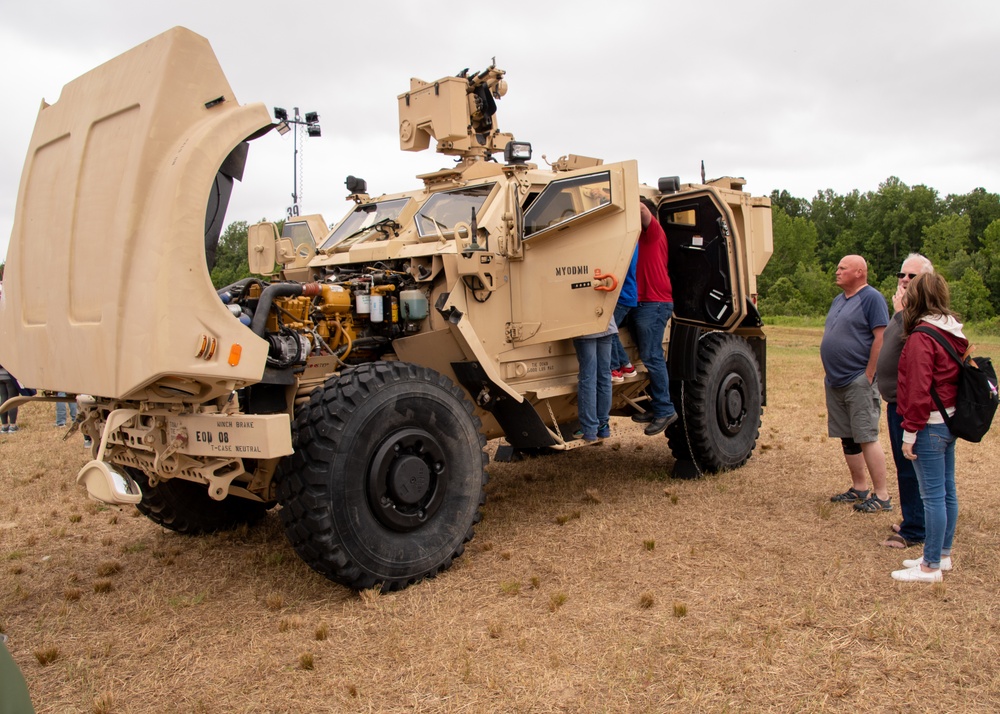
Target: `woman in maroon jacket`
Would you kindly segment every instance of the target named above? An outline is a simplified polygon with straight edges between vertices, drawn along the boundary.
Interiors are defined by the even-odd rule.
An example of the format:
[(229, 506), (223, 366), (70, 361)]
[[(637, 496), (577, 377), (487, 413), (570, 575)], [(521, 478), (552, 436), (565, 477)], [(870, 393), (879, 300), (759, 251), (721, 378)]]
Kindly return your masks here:
[(907, 338), (899, 362), (897, 404), (904, 431), (902, 449), (904, 457), (913, 460), (925, 512), (925, 539), (923, 556), (918, 559), (902, 561), (905, 569), (892, 572), (892, 577), (903, 582), (941, 582), (943, 570), (952, 570), (951, 554), (958, 513), (958, 505), (955, 486), (955, 441), (931, 395), (931, 389), (935, 390), (949, 415), (955, 411), (959, 365), (931, 335), (913, 331), (919, 326), (927, 326), (943, 335), (961, 356), (968, 350), (968, 341), (962, 332), (962, 325), (951, 311), (949, 289), (944, 279), (936, 273), (924, 273), (911, 281), (904, 299), (903, 328)]

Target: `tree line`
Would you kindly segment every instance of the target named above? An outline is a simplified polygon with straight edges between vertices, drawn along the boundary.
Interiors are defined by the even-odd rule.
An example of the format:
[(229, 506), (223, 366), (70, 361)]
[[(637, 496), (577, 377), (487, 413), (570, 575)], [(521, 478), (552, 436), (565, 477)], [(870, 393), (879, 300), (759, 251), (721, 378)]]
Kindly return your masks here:
[(924, 185), (910, 186), (891, 176), (874, 191), (838, 194), (831, 190), (821, 191), (810, 201), (792, 196), (786, 191), (771, 192), (775, 251), (758, 281), (759, 305), (764, 316), (824, 316), (838, 291), (833, 275), (840, 258), (853, 253), (863, 256), (869, 263), (869, 282), (890, 299), (897, 286), (896, 275), (904, 258), (911, 253), (923, 253), (950, 284), (953, 308), (966, 321), (994, 320), (1000, 311), (1000, 195), (978, 188), (967, 194), (940, 196), (937, 191)]

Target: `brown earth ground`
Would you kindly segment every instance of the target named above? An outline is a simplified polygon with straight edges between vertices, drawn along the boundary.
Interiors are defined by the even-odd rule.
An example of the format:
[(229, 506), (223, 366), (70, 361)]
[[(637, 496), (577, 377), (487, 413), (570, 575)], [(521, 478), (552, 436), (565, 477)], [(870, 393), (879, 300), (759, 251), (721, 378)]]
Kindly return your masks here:
[(20, 433), (0, 439), (0, 626), (28, 682), (37, 712), (322, 712), (995, 711), (1000, 705), (998, 533), (1000, 529), (1000, 490), (995, 487), (1000, 439), (995, 431), (981, 445), (958, 444), (960, 516), (955, 568), (940, 585), (898, 584), (888, 574), (920, 549), (892, 550), (879, 546), (900, 514), (861, 515), (828, 499), (849, 484), (838, 441), (827, 439), (818, 346), (821, 330), (769, 327), (769, 398), (757, 451), (744, 468), (694, 481), (670, 480), (672, 460), (663, 437), (647, 438), (629, 420), (614, 420), (613, 437), (601, 445), (516, 464), (493, 464), (484, 519), (465, 555), (440, 577), (395, 594), (353, 593), (314, 574), (290, 550), (274, 512), (257, 528), (202, 538), (181, 537), (148, 521), (131, 508), (111, 508), (89, 501), (73, 477), (85, 458), (79, 435), (62, 442), (49, 404), (23, 408)]

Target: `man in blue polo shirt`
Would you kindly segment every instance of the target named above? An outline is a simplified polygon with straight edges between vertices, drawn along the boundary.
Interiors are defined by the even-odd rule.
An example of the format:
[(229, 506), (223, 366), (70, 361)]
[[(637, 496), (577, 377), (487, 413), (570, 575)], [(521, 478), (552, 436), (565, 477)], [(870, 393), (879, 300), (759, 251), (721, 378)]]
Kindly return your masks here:
[[(867, 263), (860, 255), (848, 255), (841, 259), (836, 270), (836, 283), (844, 292), (835, 298), (827, 315), (820, 353), (826, 375), (825, 384), (829, 437), (840, 439), (853, 484), (846, 492), (831, 497), (833, 502), (853, 502), (855, 510), (870, 513), (892, 509), (886, 483), (886, 467), (884, 451), (879, 441), (880, 399), (876, 381), (876, 365), (889, 317), (886, 301), (879, 291), (867, 284)], [(867, 489), (869, 475), (872, 487)]]

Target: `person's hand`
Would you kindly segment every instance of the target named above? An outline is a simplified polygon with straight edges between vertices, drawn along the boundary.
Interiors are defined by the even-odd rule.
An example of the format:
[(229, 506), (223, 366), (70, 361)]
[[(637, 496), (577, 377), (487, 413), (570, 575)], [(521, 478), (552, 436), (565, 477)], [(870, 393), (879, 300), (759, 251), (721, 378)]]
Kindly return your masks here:
[(892, 298), (894, 312), (899, 312), (905, 307), (903, 299), (906, 292), (902, 285), (899, 285)]
[(917, 459), (917, 457), (913, 451), (913, 444), (908, 443), (904, 442), (902, 445), (902, 452), (905, 459), (913, 461)]

